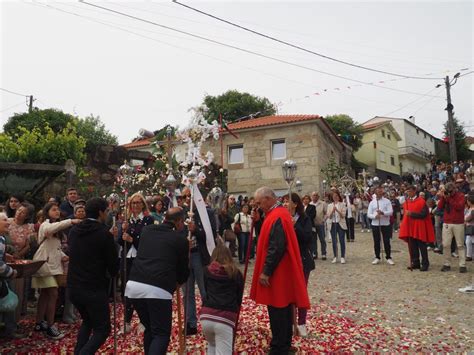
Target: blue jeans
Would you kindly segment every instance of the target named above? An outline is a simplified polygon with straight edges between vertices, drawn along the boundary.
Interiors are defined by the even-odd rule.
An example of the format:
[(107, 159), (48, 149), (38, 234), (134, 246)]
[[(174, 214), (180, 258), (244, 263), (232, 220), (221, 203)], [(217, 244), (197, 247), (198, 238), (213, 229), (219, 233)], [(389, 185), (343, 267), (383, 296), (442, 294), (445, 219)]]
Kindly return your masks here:
[[(195, 296), (195, 283), (197, 283), (201, 297), (201, 299), (205, 297), (206, 293), (204, 285), (204, 275), (203, 270), (204, 268), (199, 251), (195, 252), (190, 252), (190, 274), (187, 281), (186, 285), (183, 289), (183, 293), (188, 299), (186, 307), (186, 320), (187, 324), (191, 327), (197, 327), (196, 303)], [(187, 295), (186, 292), (190, 292)]]
[(318, 257), (318, 251), (317, 240), (319, 239), (321, 246), (321, 255), (326, 256), (326, 250), (327, 246), (325, 238), (325, 226), (324, 224), (322, 225), (317, 225), (315, 226), (316, 232), (315, 232), (313, 237), (314, 247), (313, 252), (314, 256)]
[(240, 232), (238, 236), (239, 249), (238, 252), (239, 261), (242, 263), (245, 262), (246, 258), (250, 233), (248, 232)]
[(367, 218), (367, 213), (362, 213), (361, 211), (361, 218), (362, 228), (365, 229), (371, 229), (370, 223), (368, 217)]
[(141, 323), (145, 326), (144, 337), (144, 351), (146, 355), (161, 355), (166, 353), (170, 339), (172, 323), (172, 300), (154, 299), (132, 299), (133, 304), (137, 312)]
[(343, 230), (339, 224), (340, 223), (332, 223), (331, 228), (331, 237), (332, 241), (333, 253), (334, 257), (338, 257), (337, 246), (337, 234), (339, 238), (339, 242), (341, 246), (341, 257), (345, 259), (345, 230)]

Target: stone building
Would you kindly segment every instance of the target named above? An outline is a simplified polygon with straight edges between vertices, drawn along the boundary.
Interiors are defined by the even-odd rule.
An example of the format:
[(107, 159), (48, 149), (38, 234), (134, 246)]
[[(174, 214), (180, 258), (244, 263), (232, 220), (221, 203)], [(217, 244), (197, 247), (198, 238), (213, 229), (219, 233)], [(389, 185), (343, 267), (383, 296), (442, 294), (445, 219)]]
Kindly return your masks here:
[[(322, 117), (315, 115), (277, 115), (250, 119), (228, 125), (229, 129), (236, 134), (238, 138), (224, 131), (222, 141), (209, 140), (202, 147), (202, 152), (212, 151), (215, 157), (215, 162), (220, 165), (222, 156), (224, 168), (228, 170), (228, 192), (238, 195), (251, 195), (257, 188), (265, 185), (275, 189), (278, 195), (283, 195), (288, 189), (283, 179), (281, 166), (286, 159), (293, 159), (298, 165), (297, 177), (303, 184), (303, 193), (322, 189), (323, 178), (320, 171), (332, 157), (338, 162), (350, 169), (351, 148), (343, 143)], [(175, 154), (178, 160), (182, 160), (186, 151), (185, 144), (176, 147)]]

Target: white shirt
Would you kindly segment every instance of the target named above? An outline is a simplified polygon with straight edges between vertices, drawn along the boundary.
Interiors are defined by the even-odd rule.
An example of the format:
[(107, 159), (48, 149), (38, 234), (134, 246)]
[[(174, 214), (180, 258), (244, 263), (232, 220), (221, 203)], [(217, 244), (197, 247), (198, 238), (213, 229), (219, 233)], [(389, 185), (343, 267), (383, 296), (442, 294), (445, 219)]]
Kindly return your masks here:
[[(390, 218), (393, 214), (393, 210), (391, 202), (387, 198), (383, 197), (380, 200), (374, 199), (369, 204), (367, 216), (372, 220), (371, 224), (374, 226), (386, 226), (390, 225)], [(377, 210), (381, 211), (385, 214), (379, 217), (381, 218), (376, 218), (377, 214)]]
[(172, 300), (172, 294), (165, 290), (161, 288), (151, 285), (130, 280), (126, 283), (125, 296), (133, 299), (143, 299), (147, 298), (168, 300)]

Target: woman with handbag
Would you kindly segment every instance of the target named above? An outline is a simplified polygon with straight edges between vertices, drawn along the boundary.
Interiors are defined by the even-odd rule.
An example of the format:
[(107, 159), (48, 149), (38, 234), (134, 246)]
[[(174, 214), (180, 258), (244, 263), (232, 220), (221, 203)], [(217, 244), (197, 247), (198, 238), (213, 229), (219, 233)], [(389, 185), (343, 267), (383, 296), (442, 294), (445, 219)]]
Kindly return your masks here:
[(32, 287), (40, 289), (40, 296), (38, 300), (35, 331), (45, 331), (47, 336), (53, 339), (60, 339), (65, 336), (54, 325), (54, 320), (56, 305), (58, 294), (58, 284), (56, 277), (63, 274), (62, 262), (68, 261), (68, 258), (61, 249), (61, 231), (65, 230), (73, 225), (82, 222), (78, 219), (68, 219), (60, 222), (60, 209), (56, 203), (47, 203), (43, 209), (43, 214), (46, 219), (40, 226), (38, 236), (39, 247), (32, 260), (47, 260), (33, 277), (32, 283)]
[(330, 203), (327, 209), (327, 214), (326, 216), (329, 221), (331, 221), (331, 235), (333, 251), (334, 257), (332, 261), (333, 264), (337, 262), (338, 252), (337, 253), (338, 245), (338, 236), (341, 249), (341, 256), (340, 260), (341, 264), (345, 264), (345, 235), (347, 228), (346, 219), (345, 221), (346, 211), (346, 206), (342, 201), (342, 197), (338, 191), (334, 191), (332, 194), (332, 203)]
[(241, 207), (241, 212), (237, 213), (234, 218), (234, 222), (233, 227), (234, 232), (237, 236), (239, 245), (238, 254), (240, 265), (245, 263), (248, 246), (250, 234), (251, 226), (252, 219), (251, 218), (249, 205), (245, 204)]

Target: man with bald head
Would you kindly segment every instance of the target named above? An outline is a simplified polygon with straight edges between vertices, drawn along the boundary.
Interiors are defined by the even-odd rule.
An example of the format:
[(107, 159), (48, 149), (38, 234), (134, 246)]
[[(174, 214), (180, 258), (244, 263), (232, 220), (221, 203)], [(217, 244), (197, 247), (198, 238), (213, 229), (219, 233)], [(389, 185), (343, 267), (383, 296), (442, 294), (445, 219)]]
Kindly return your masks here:
[(171, 334), (172, 316), (172, 298), (177, 286), (183, 284), (189, 277), (189, 244), (184, 229), (184, 213), (182, 207), (171, 207), (166, 213), (164, 222), (159, 225), (152, 224), (144, 227), (141, 235), (139, 248), (126, 287), (125, 295), (131, 299), (142, 323), (145, 327), (144, 338), (144, 348), (145, 354), (166, 354)]
[(261, 187), (255, 193), (255, 204), (262, 209), (265, 214), (257, 246), (257, 253), (250, 296), (256, 303), (267, 305), (272, 335), (270, 354), (286, 354), (290, 351), (292, 339), (293, 305), (299, 308), (310, 308), (298, 243), (291, 215), (288, 210), (280, 205), (273, 190), (267, 187)]

